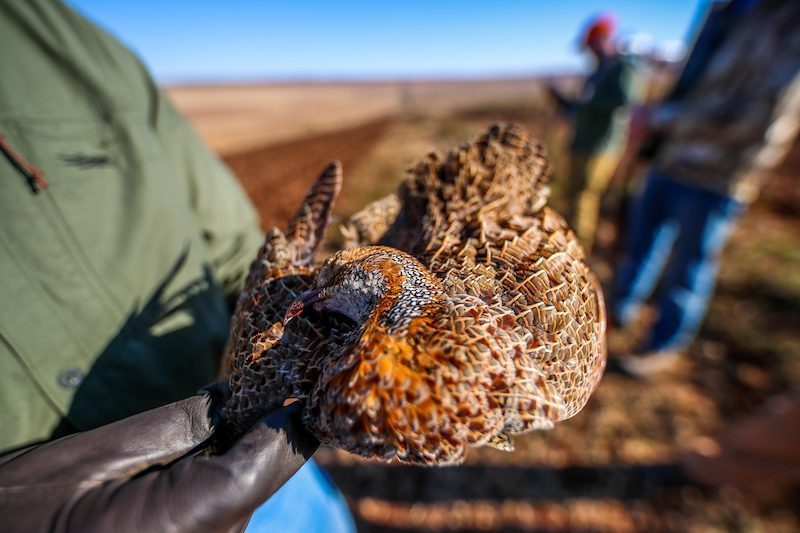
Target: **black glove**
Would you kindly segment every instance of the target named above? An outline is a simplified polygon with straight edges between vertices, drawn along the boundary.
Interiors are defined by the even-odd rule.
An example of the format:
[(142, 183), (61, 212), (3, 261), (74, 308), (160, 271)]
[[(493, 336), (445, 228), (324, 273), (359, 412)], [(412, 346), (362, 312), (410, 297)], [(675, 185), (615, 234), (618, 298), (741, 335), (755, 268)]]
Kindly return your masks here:
[(214, 456), (208, 452), (214, 445), (218, 391), (213, 391), (136, 415), (94, 430), (68, 436), (52, 442), (19, 450), (0, 457), (0, 513), (3, 531), (79, 531), (83, 532), (198, 531), (229, 531), (243, 528), (252, 512), (296, 472), (316, 450), (318, 443), (301, 425), (299, 404), (294, 404), (274, 412), (257, 423), (223, 453)]

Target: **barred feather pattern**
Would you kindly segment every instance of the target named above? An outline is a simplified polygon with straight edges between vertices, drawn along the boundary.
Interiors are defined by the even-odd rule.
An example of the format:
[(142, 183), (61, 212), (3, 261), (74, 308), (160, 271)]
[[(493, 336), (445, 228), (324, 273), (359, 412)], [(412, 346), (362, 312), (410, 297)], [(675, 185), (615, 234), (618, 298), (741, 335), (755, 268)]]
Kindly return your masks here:
[(286, 327), (280, 322), (292, 302), (312, 286), (315, 269), (313, 260), (330, 220), (333, 204), (341, 189), (342, 171), (339, 162), (333, 162), (321, 173), (291, 220), (285, 233), (275, 227), (267, 231), (265, 241), (251, 267), (242, 292), (237, 301), (222, 367), (231, 387), (232, 397), (221, 413), (238, 432), (244, 430), (265, 413), (278, 407), (289, 397), (307, 397), (319, 369), (315, 355), (326, 351), (331, 330), (337, 327), (337, 316), (298, 319)]
[[(364, 209), (344, 232), (352, 248), (335, 254), (317, 269), (309, 262), (287, 268), (293, 247), (274, 229), (253, 268), (267, 264), (243, 293), (229, 347), (232, 399), (225, 412), (229, 419), (243, 428), (258, 414), (277, 406), (290, 395), (305, 401), (305, 424), (322, 441), (366, 457), (430, 465), (461, 463), (468, 446), (488, 445), (511, 451), (515, 434), (544, 429), (579, 412), (598, 383), (605, 365), (605, 317), (600, 290), (586, 263), (582, 249), (561, 216), (546, 207), (550, 167), (542, 147), (517, 126), (496, 125), (471, 143), (452, 150), (444, 160), (433, 154), (411, 167), (397, 194)], [(318, 296), (313, 308), (282, 327), (280, 320), (299, 293), (310, 289)]]

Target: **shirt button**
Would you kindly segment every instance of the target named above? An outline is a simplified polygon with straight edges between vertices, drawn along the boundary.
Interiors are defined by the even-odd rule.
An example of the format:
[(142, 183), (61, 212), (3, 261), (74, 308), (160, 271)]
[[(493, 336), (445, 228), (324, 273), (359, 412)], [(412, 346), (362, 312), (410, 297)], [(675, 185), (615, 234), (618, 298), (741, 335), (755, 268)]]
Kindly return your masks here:
[(74, 389), (80, 386), (84, 378), (83, 372), (76, 368), (68, 368), (60, 373), (58, 377), (58, 382), (63, 388)]

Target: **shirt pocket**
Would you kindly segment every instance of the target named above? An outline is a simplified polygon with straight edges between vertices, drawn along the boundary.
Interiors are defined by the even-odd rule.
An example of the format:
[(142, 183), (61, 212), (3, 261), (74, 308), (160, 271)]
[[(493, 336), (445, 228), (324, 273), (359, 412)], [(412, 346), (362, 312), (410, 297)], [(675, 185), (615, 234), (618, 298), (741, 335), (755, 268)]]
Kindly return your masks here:
[(108, 128), (89, 120), (68, 118), (4, 117), (0, 121), (0, 131), (17, 154), (42, 171), (46, 187), (42, 189), (32, 187), (25, 172), (7, 154), (0, 162), (0, 219), (0, 243), (5, 251), (0, 258), (4, 279), (0, 301), (0, 330), (18, 355), (20, 362), (37, 385), (36, 390), (63, 416), (67, 413), (75, 390), (90, 370), (96, 353), (113, 337), (118, 321), (125, 311), (104, 287), (76, 235), (87, 233), (84, 241), (98, 238), (90, 230), (90, 219), (97, 221), (96, 213), (87, 212), (85, 197), (66, 211), (84, 219), (85, 226), (76, 231), (75, 221), (68, 221), (60, 202), (71, 202), (70, 196), (82, 196), (114, 181), (114, 167), (110, 164), (113, 142)]
[(190, 208), (183, 182), (172, 170), (170, 160), (143, 113), (127, 113), (108, 121), (66, 118), (39, 118), (0, 119), (0, 130), (22, 156), (42, 170), (48, 188), (35, 193), (19, 170), (0, 160), (2, 236), (15, 258), (4, 266), (14, 270), (14, 287), (6, 287), (10, 298), (0, 303), (0, 326), (52, 405), (82, 430), (161, 403), (169, 394), (182, 393), (205, 383), (198, 373), (210, 380), (214, 374), (214, 356), (218, 357), (228, 321), (215, 296), (192, 310), (196, 324), (210, 312), (214, 328), (181, 328), (194, 343), (167, 344), (149, 333), (164, 318), (160, 298), (167, 302), (204, 277), (205, 247)]

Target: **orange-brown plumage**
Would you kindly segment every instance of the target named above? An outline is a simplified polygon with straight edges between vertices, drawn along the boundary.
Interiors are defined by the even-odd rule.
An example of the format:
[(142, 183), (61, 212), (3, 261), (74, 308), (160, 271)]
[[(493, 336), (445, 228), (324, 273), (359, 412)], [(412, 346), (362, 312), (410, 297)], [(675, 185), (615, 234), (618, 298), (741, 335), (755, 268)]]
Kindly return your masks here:
[[(412, 168), (396, 196), (358, 214), (348, 234), (354, 248), (336, 253), (317, 270), (313, 265), (313, 251), (321, 239), (338, 186), (315, 186), (285, 235), (274, 229), (269, 235), (238, 304), (228, 354), (233, 396), (224, 415), (241, 428), (291, 395), (305, 401), (305, 423), (322, 441), (365, 456), (427, 464), (459, 463), (467, 446), (488, 444), (510, 450), (511, 435), (546, 427), (579, 411), (596, 385), (604, 367), (604, 314), (598, 289), (575, 238), (560, 216), (545, 207), (549, 167), (540, 147), (514, 126), (492, 128), (475, 142), (455, 150), (442, 162), (433, 155)], [(321, 182), (341, 180), (337, 166), (321, 176)]]

